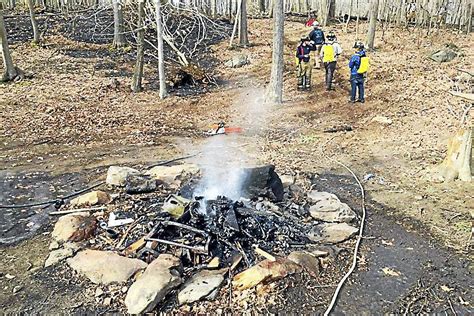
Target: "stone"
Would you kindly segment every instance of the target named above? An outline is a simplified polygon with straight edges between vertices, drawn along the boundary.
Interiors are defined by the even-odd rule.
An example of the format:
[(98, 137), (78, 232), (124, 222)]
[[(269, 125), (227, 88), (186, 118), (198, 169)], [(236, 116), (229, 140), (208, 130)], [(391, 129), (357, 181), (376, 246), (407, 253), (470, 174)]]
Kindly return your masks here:
[(339, 200), (330, 199), (328, 200), (322, 200), (311, 206), (309, 210), (311, 217), (317, 220), (327, 222), (351, 222), (357, 217), (355, 212), (346, 204), (339, 201)]
[(311, 251), (311, 254), (315, 256), (316, 257), (325, 257), (329, 255), (329, 252), (328, 251), (320, 250), (315, 250)]
[(105, 298), (103, 303), (106, 307), (107, 306), (111, 305), (112, 301), (112, 298), (108, 297), (106, 298)]
[(121, 283), (126, 281), (138, 271), (147, 267), (146, 263), (138, 259), (132, 259), (118, 255), (110, 251), (89, 250), (85, 250), (80, 252), (72, 258), (67, 259), (68, 265), (77, 272), (85, 276), (96, 284), (100, 284)]
[(110, 166), (107, 172), (106, 183), (110, 185), (120, 186), (124, 186), (126, 183), (126, 177), (131, 174), (137, 175), (141, 173), (137, 170), (132, 168), (126, 167), (114, 166)]
[(147, 193), (152, 192), (156, 190), (157, 186), (156, 180), (151, 178), (150, 176), (133, 174), (129, 174), (126, 178), (125, 185), (125, 191), (130, 194), (141, 193)]
[(23, 286), (19, 285), (14, 287), (12, 292), (14, 293), (12, 294), (15, 294), (19, 292), (23, 289)]
[(194, 164), (180, 164), (182, 165), (166, 166), (158, 166), (154, 167), (146, 173), (155, 179), (170, 185), (180, 185), (181, 181), (185, 179), (190, 176), (193, 176), (199, 173), (200, 170), (198, 166)]
[(322, 192), (313, 190), (314, 191), (310, 191), (307, 195), (307, 198), (310, 203), (319, 203), (317, 202), (328, 200), (332, 200), (339, 201), (339, 198), (335, 195), (331, 193), (326, 192)]
[(50, 243), (49, 248), (49, 250), (54, 250), (59, 249), (60, 245), (59, 244), (56, 240), (54, 240)]
[(104, 292), (99, 286), (97, 289), (96, 287), (95, 296), (95, 297), (99, 297), (103, 295), (104, 293)]
[(90, 215), (86, 212), (80, 212), (82, 213), (77, 213), (65, 215), (59, 218), (54, 227), (54, 229), (51, 235), (54, 240), (58, 242), (63, 242), (68, 241), (79, 228), (84, 221), (84, 219)]
[(105, 192), (101, 191), (92, 191), (79, 196), (75, 198), (70, 201), (70, 204), (74, 206), (91, 206), (101, 204), (106, 204), (110, 202), (111, 198), (109, 194)]
[(208, 263), (207, 268), (211, 269), (215, 269), (219, 268), (220, 264), (221, 261), (219, 257), (215, 257)]
[(318, 242), (328, 243), (332, 244), (337, 243), (344, 241), (348, 239), (357, 233), (359, 229), (349, 225), (346, 223), (325, 223), (327, 224), (316, 225), (308, 234), (308, 238), (313, 241)]
[(51, 251), (48, 257), (45, 262), (44, 266), (45, 268), (54, 265), (67, 258), (71, 257), (74, 253), (75, 252), (71, 249), (69, 248), (61, 249)]
[(459, 55), (460, 55), (459, 48), (458, 48), (454, 45), (446, 45), (446, 47), (442, 49), (436, 51), (431, 54), (430, 57), (433, 61), (439, 62), (439, 63), (452, 61), (455, 58)]
[(370, 121), (375, 122), (384, 125), (391, 125), (393, 123), (392, 119), (389, 118), (384, 116), (376, 116)]
[(319, 259), (315, 256), (306, 252), (302, 251), (295, 251), (291, 253), (290, 253), (288, 257), (288, 259), (296, 263), (302, 267), (313, 277), (318, 277), (320, 272), (320, 266)]
[(301, 272), (303, 267), (286, 258), (278, 258), (274, 261), (266, 259), (244, 271), (236, 275), (233, 279), (232, 284), (238, 290), (243, 290), (251, 288), (263, 282), (269, 282), (274, 281), (295, 273)]
[(226, 62), (225, 61), (225, 66), (229, 67), (230, 68), (239, 68), (245, 65), (249, 64), (248, 56), (247, 55), (239, 54), (238, 55), (234, 55), (231, 59)]
[(150, 312), (164, 299), (167, 294), (182, 283), (182, 279), (180, 275), (181, 263), (179, 259), (169, 254), (160, 254), (158, 258), (151, 262), (143, 274), (129, 287), (125, 300), (125, 304), (129, 314), (140, 314)]
[(192, 303), (197, 301), (208, 296), (214, 292), (214, 290), (218, 289), (224, 280), (224, 275), (227, 271), (227, 269), (223, 269), (219, 270), (202, 270), (197, 273), (187, 280), (178, 294), (178, 302), (180, 305), (183, 304)]
[(280, 177), (282, 184), (284, 188), (288, 188), (295, 183), (295, 178), (291, 175), (281, 175)]

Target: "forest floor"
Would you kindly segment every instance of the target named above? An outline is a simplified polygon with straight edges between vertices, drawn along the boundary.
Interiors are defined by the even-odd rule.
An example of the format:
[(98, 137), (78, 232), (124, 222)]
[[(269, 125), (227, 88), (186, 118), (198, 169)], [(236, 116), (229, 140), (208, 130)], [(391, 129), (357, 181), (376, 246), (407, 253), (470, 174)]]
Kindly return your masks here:
[[(362, 179), (370, 173), (374, 176), (363, 183), (367, 192), (368, 222), (360, 269), (344, 289), (337, 311), (344, 313), (405, 312), (411, 305), (425, 302), (434, 311), (451, 313), (450, 304), (461, 314), (468, 314), (474, 304), (469, 247), (474, 197), (474, 184), (465, 182), (435, 183), (427, 181), (428, 170), (445, 158), (447, 140), (457, 129), (459, 120), (450, 114), (449, 107), (459, 111), (463, 102), (449, 95), (453, 78), (459, 75), (457, 68), (473, 69), (474, 42), (472, 37), (446, 31), (428, 36), (417, 31), (392, 28), (377, 34), (375, 52), (370, 53), (372, 67), (366, 87), (367, 93), (366, 104), (348, 104), (348, 70), (346, 66), (355, 36), (353, 28), (344, 34), (342, 25), (332, 25), (344, 50), (338, 66), (335, 91), (324, 91), (324, 70), (313, 70), (313, 89), (308, 92), (297, 91), (293, 51), (300, 36), (310, 31), (300, 23), (287, 22), (285, 32), (285, 73), (284, 104), (276, 108), (260, 104), (271, 68), (271, 20), (249, 20), (251, 47), (228, 50), (226, 41), (210, 47), (214, 58), (222, 65), (215, 69), (219, 86), (197, 94), (185, 96), (173, 95), (161, 102), (156, 87), (156, 66), (148, 63), (145, 68), (144, 92), (136, 94), (129, 92), (133, 61), (110, 51), (107, 45), (79, 42), (58, 34), (48, 35), (42, 48), (20, 40), (11, 46), (13, 58), (20, 68), (34, 75), (32, 79), (17, 83), (0, 85), (0, 177), (3, 181), (0, 204), (45, 199), (65, 191), (70, 192), (105, 176), (105, 169), (112, 164), (135, 166), (196, 152), (206, 140), (202, 133), (210, 124), (222, 121), (245, 128), (240, 138), (249, 155), (259, 161), (274, 164), (279, 173), (293, 174), (298, 178), (316, 174), (316, 187), (335, 193), (359, 212), (360, 199), (357, 188), (348, 172), (326, 157), (335, 159), (347, 165)], [(96, 302), (81, 291), (81, 285), (54, 277), (54, 271), (39, 271), (48, 252), (50, 223), (42, 228), (41, 234), (12, 246), (0, 248), (0, 277), (10, 274), (17, 276), (0, 289), (3, 312), (74, 311), (80, 301), (91, 310)], [(317, 290), (316, 299), (302, 295), (300, 290), (290, 291), (278, 306), (290, 312), (301, 311), (301, 300), (308, 311), (321, 311), (329, 300), (333, 288)], [(465, 55), (440, 65), (428, 59), (426, 55), (450, 42), (460, 47)], [(249, 56), (250, 64), (238, 69), (225, 68), (224, 62), (239, 53)], [(352, 125), (352, 132), (324, 133), (324, 129), (342, 125)], [(398, 276), (386, 276), (381, 272), (387, 266), (399, 272)], [(382, 124), (372, 120), (377, 115), (391, 119), (391, 124)], [(2, 237), (18, 231), (2, 222), (5, 228)], [(212, 305), (203, 303), (193, 311), (204, 311)], [(14, 220), (27, 224), (25, 213)], [(14, 286), (22, 286), (23, 290), (12, 294)], [(107, 307), (96, 306), (97, 310), (106, 311)], [(13, 220), (1, 217), (5, 223)]]

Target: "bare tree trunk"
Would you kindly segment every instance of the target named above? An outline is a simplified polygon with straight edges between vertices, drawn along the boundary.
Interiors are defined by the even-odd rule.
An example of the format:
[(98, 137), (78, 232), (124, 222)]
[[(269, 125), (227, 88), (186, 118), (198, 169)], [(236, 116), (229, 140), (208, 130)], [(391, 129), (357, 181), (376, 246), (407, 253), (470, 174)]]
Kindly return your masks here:
[(133, 76), (132, 81), (132, 88), (131, 86), (133, 92), (138, 92), (142, 90), (142, 83), (144, 60), (144, 37), (145, 33), (144, 24), (144, 17), (145, 13), (144, 10), (145, 4), (145, 0), (139, 0), (138, 7), (138, 25), (137, 48), (137, 57)]
[(375, 34), (377, 21), (378, 12), (379, 0), (372, 0), (369, 13), (370, 18), (369, 22), (369, 26), (367, 40), (367, 44), (369, 49), (372, 50), (374, 49), (375, 38)]
[(0, 9), (0, 38), (1, 50), (5, 71), (2, 78), (2, 81), (9, 81), (14, 80), (21, 74), (18, 68), (14, 66), (12, 58), (10, 53), (8, 44), (7, 39), (7, 34), (4, 21), (3, 14)]
[(34, 5), (33, 0), (27, 0), (28, 4), (29, 12), (33, 30), (33, 42), (34, 44), (38, 44), (40, 41), (40, 34), (38, 28), (38, 24), (35, 15), (34, 9)]
[(330, 0), (320, 0), (319, 16), (320, 22), (322, 26), (326, 26), (328, 20)]
[(259, 10), (261, 13), (265, 13), (266, 9), (265, 2), (265, 0), (258, 0), (259, 6)]
[(248, 37), (247, 16), (247, 0), (241, 0), (241, 6), (240, 25), (239, 40), (239, 44), (242, 46), (246, 46), (249, 44)]
[(234, 24), (233, 29), (230, 40), (229, 45), (229, 47), (232, 47), (233, 43), (233, 39), (234, 39), (236, 33), (239, 20), (241, 15), (240, 14), (241, 7), (241, 3), (240, 0), (237, 4), (237, 12), (236, 12)]
[(283, 0), (274, 0), (274, 10), (273, 8), (274, 16), (273, 42), (272, 65), (268, 96), (269, 101), (278, 104), (282, 104), (283, 87), (284, 49), (284, 17)]
[(122, 6), (121, 0), (112, 0), (113, 5), (114, 19), (114, 34), (113, 47), (118, 48), (126, 46), (126, 41), (124, 33), (124, 22)]
[(167, 92), (165, 72), (164, 65), (163, 39), (163, 29), (162, 25), (161, 6), (160, 0), (155, 0), (155, 8), (157, 36), (158, 60), (159, 79), (160, 85), (160, 90), (159, 94), (161, 99), (165, 98), (168, 94)]
[(212, 0), (210, 1), (211, 11), (211, 16), (212, 18), (216, 18), (217, 14), (217, 0)]
[(466, 18), (466, 34), (470, 34), (472, 30), (472, 16), (473, 12), (472, 7), (472, 3), (469, 3), (467, 7)]
[(350, 0), (350, 4), (348, 16), (347, 20), (345, 24), (345, 33), (349, 32), (348, 31), (348, 28), (350, 21), (352, 13), (353, 1), (354, 0)]

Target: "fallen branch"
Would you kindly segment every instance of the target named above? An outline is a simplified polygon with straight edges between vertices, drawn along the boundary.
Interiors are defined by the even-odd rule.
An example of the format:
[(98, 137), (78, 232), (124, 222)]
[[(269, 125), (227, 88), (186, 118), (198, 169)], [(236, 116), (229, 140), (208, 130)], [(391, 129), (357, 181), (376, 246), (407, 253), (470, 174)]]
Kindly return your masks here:
[(179, 58), (180, 62), (181, 65), (185, 67), (189, 65), (189, 63), (187, 59), (183, 53), (178, 49), (170, 39), (168, 36), (164, 35), (163, 38), (168, 45), (175, 51)]
[(456, 96), (468, 101), (474, 102), (474, 94), (472, 93), (464, 93), (453, 91), (449, 91), (450, 94), (454, 96)]

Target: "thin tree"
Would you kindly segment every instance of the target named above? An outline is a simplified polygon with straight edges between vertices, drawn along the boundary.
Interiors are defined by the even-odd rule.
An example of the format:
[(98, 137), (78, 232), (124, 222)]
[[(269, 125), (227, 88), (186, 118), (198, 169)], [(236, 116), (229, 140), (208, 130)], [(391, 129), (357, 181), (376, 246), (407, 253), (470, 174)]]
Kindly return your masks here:
[(18, 77), (20, 77), (22, 72), (13, 64), (13, 61), (10, 53), (6, 34), (7, 34), (4, 21), (2, 9), (2, 4), (0, 4), (0, 38), (1, 50), (5, 71), (0, 81), (10, 81), (14, 80)]
[(124, 29), (124, 23), (123, 10), (121, 0), (112, 0), (114, 17), (114, 33), (113, 46), (114, 48), (118, 48), (126, 46), (127, 43), (125, 38)]
[(132, 81), (132, 88), (131, 86), (133, 92), (138, 92), (142, 90), (142, 83), (144, 60), (144, 38), (145, 32), (144, 23), (144, 19), (145, 11), (144, 13), (145, 4), (145, 0), (138, 0), (138, 25), (137, 48), (137, 57), (133, 76)]
[(282, 104), (283, 88), (284, 50), (284, 15), (283, 0), (273, 0), (273, 12), (274, 16), (273, 39), (272, 64), (270, 81), (268, 93), (268, 101), (278, 104)]
[(155, 0), (155, 14), (156, 22), (157, 38), (158, 58), (158, 62), (159, 80), (160, 84), (159, 93), (161, 99), (165, 98), (168, 94), (167, 92), (165, 72), (164, 65), (163, 39), (163, 28), (162, 24), (161, 5), (160, 0)]
[(371, 2), (369, 14), (370, 19), (369, 22), (369, 26), (367, 38), (367, 45), (370, 50), (374, 50), (375, 36), (376, 26), (378, 13), (379, 1), (380, 0), (372, 0)]
[(33, 42), (34, 44), (38, 44), (40, 41), (40, 35), (36, 18), (34, 10), (34, 4), (33, 0), (27, 0), (28, 4), (29, 12), (33, 30)]
[(242, 46), (246, 46), (249, 44), (248, 37), (247, 16), (247, 0), (241, 0), (240, 22), (239, 43)]

